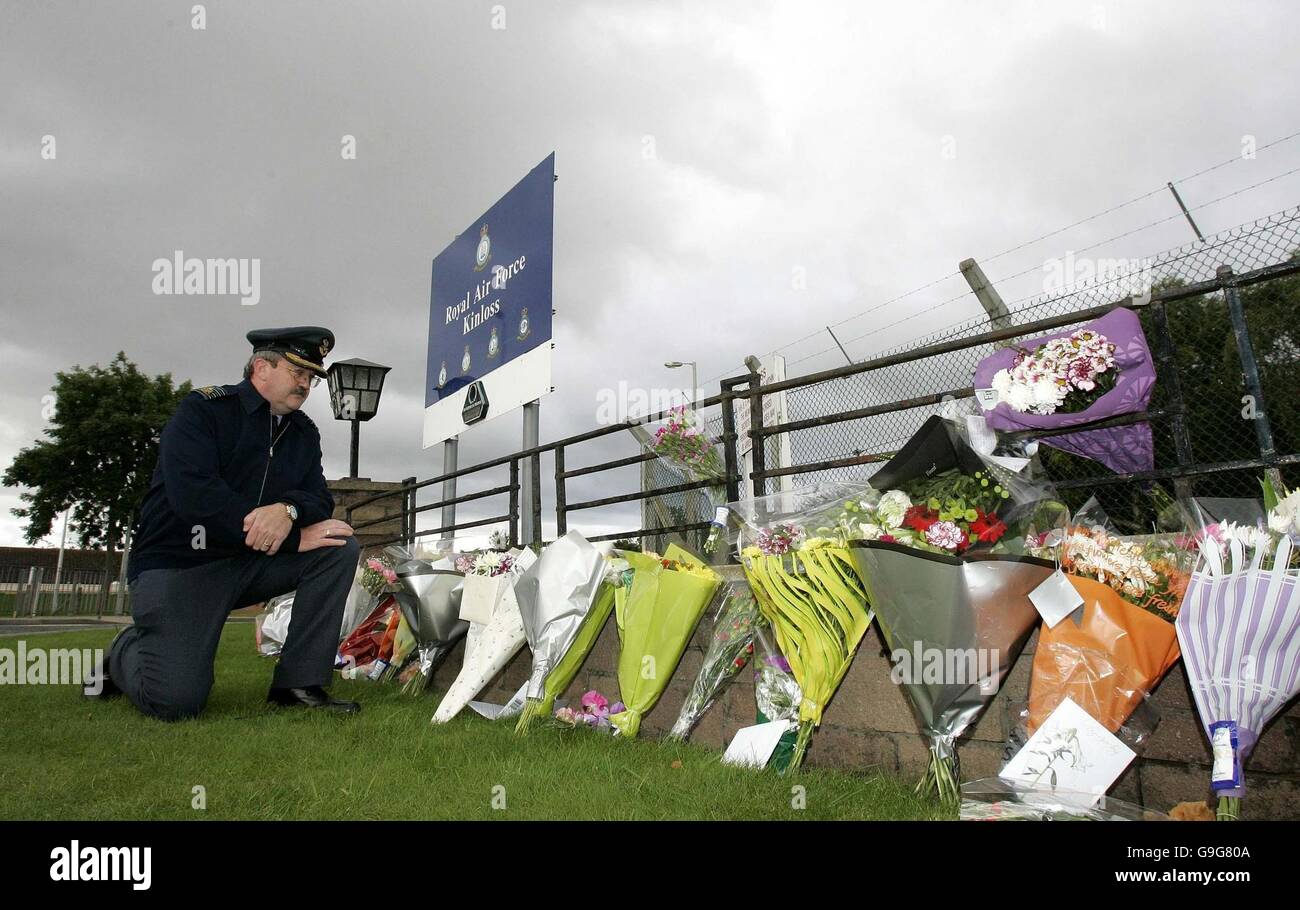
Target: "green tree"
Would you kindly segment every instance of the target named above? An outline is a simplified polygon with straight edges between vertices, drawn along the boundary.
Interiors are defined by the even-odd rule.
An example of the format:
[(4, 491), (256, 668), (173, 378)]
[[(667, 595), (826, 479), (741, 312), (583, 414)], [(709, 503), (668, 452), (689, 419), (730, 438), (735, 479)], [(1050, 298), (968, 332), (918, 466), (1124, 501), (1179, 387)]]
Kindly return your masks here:
[(19, 495), (25, 506), (13, 510), (14, 516), (27, 519), (26, 540), (32, 544), (48, 534), (57, 515), (70, 507), (69, 531), (82, 547), (106, 548), (108, 565), (148, 487), (156, 459), (160, 431), (191, 387), (188, 381), (175, 388), (170, 374), (148, 377), (120, 351), (106, 368), (98, 365), (56, 373), (53, 410), (43, 438), (19, 452), (3, 476), (4, 486), (27, 488)]

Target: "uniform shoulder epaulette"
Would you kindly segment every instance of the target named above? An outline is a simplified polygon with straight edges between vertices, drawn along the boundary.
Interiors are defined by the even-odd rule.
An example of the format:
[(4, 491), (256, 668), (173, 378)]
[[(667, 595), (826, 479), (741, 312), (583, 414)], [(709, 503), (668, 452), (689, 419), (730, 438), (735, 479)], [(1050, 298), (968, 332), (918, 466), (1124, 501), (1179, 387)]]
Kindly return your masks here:
[(194, 388), (193, 393), (198, 395), (207, 400), (211, 400), (235, 394), (233, 390), (223, 386), (217, 385)]

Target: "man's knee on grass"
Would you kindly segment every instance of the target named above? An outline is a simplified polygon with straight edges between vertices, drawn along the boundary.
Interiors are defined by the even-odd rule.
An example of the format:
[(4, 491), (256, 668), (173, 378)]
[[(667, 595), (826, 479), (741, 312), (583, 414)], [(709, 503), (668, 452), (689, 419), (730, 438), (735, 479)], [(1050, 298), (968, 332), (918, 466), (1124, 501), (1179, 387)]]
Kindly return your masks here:
[(209, 680), (206, 685), (198, 684), (178, 687), (158, 693), (151, 692), (145, 693), (141, 710), (148, 715), (162, 721), (171, 722), (196, 717), (203, 711), (213, 683)]

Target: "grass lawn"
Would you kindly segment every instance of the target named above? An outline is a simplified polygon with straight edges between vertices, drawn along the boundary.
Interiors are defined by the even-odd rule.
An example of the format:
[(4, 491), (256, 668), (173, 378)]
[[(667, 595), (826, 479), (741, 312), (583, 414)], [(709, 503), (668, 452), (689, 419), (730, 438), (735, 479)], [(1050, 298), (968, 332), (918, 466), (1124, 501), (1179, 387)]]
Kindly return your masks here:
[[(719, 753), (687, 744), (629, 741), (559, 727), (538, 729), (522, 740), (512, 736), (513, 723), (493, 724), (467, 711), (442, 728), (429, 725), (438, 697), (409, 698), (390, 686), (338, 680), (331, 691), (364, 703), (360, 716), (342, 717), (275, 709), (263, 703), (272, 665), (254, 652), (252, 624), (227, 624), (217, 660), (217, 679), (206, 712), (199, 718), (169, 725), (141, 717), (125, 699), (89, 703), (71, 686), (0, 686), (0, 713), (5, 745), (0, 754), (0, 818), (5, 819), (768, 819), (925, 819), (942, 817), (937, 805), (914, 797), (907, 782), (888, 777), (809, 769), (791, 777), (722, 766)], [(28, 648), (105, 648), (113, 633), (96, 631), (43, 635), (28, 640)], [(206, 810), (193, 809), (194, 787), (205, 788)], [(804, 788), (805, 808), (795, 808), (797, 785)], [(17, 638), (0, 638), (0, 647), (15, 650)]]

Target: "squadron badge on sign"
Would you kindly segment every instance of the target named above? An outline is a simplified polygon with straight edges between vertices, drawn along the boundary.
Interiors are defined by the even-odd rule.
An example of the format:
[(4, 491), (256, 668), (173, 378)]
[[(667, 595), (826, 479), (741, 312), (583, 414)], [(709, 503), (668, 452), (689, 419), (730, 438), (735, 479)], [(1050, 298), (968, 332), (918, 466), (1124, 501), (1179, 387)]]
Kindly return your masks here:
[(468, 343), (465, 347), (461, 365), (463, 375), (469, 373), (471, 366), (471, 357)]
[(487, 355), (489, 359), (496, 359), (500, 353), (500, 346), (497, 327), (493, 326), (489, 342)]
[(491, 245), (488, 233), (488, 227), (485, 223), (480, 230), (480, 239), (476, 249), (476, 255), (474, 271), (479, 272), (484, 270), (487, 266), (490, 260), (491, 252)]
[(531, 329), (528, 318), (528, 310), (525, 306), (521, 312), (521, 317), (519, 325), (519, 333), (516, 340), (522, 341), (527, 338), (531, 333)]

